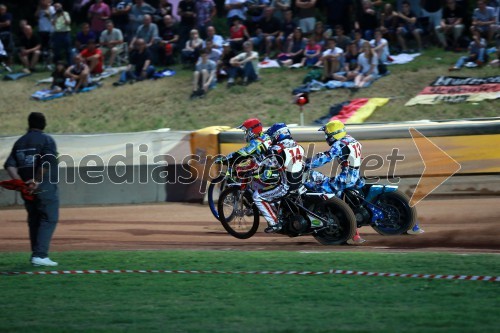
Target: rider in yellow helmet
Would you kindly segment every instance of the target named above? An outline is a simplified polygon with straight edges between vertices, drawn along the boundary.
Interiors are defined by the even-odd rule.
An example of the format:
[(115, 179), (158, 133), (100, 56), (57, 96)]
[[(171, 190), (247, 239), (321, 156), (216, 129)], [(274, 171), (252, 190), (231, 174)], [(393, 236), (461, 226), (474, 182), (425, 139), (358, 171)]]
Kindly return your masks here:
[(310, 168), (318, 168), (331, 161), (337, 159), (341, 167), (340, 173), (334, 179), (323, 180), (322, 190), (328, 193), (333, 193), (340, 197), (344, 189), (354, 187), (361, 188), (364, 184), (364, 180), (360, 177), (359, 168), (361, 165), (361, 155), (362, 147), (360, 143), (346, 132), (345, 126), (340, 120), (333, 120), (318, 130), (325, 133), (326, 142), (330, 145), (330, 150), (316, 154), (312, 159), (310, 164)]
[[(355, 139), (346, 132), (345, 126), (340, 120), (333, 120), (318, 130), (325, 133), (326, 142), (330, 145), (330, 150), (316, 154), (311, 160), (309, 167), (313, 169), (320, 167), (336, 158), (341, 168), (340, 173), (335, 177), (330, 178), (317, 171), (313, 171), (310, 176), (312, 182), (307, 182), (305, 186), (318, 188), (327, 193), (334, 193), (337, 197), (341, 197), (344, 190), (348, 188), (355, 188), (360, 189), (365, 185), (365, 181), (360, 175), (360, 171), (362, 151), (362, 145)], [(413, 234), (423, 233), (423, 231), (417, 224), (413, 229), (406, 233)], [(357, 231), (356, 236), (352, 239), (357, 243), (364, 242)]]

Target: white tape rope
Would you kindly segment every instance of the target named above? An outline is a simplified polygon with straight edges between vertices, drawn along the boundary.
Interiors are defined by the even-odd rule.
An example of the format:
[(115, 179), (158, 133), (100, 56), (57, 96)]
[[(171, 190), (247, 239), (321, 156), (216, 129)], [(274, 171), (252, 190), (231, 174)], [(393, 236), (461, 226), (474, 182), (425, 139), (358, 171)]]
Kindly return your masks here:
[(483, 276), (461, 275), (418, 274), (389, 273), (377, 272), (369, 272), (346, 270), (332, 270), (323, 272), (305, 271), (228, 271), (206, 270), (65, 270), (43, 271), (6, 272), (0, 272), (0, 275), (7, 276), (38, 275), (76, 275), (99, 274), (119, 274), (128, 273), (151, 274), (218, 274), (227, 275), (231, 274), (240, 275), (299, 275), (303, 276), (308, 275), (346, 275), (367, 276), (390, 277), (418, 278), (423, 279), (462, 280), (500, 282), (500, 276)]

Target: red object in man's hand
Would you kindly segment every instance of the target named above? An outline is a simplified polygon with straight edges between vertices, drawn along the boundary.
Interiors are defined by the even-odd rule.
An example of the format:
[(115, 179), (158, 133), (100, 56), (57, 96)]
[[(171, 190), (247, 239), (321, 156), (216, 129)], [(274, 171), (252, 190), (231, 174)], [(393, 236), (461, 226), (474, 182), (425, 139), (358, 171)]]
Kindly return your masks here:
[(0, 186), (6, 189), (11, 190), (15, 190), (21, 192), (22, 198), (28, 201), (32, 201), (34, 198), (33, 193), (32, 195), (32, 190), (29, 185), (28, 185), (23, 181), (19, 179), (13, 179), (9, 180), (0, 182)]

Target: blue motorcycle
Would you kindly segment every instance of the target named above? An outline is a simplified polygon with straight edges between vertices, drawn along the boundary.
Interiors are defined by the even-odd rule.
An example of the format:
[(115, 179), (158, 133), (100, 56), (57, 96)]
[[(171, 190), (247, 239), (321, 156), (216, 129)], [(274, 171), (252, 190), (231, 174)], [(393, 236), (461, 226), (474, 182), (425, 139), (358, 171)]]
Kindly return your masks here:
[[(341, 199), (347, 203), (355, 215), (357, 227), (370, 226), (380, 234), (385, 235), (398, 235), (406, 233), (414, 234), (424, 232), (418, 227), (417, 220), (417, 213), (415, 207), (411, 207), (409, 203), (409, 198), (403, 192), (399, 191), (397, 186), (393, 185), (366, 184), (361, 188), (349, 188), (344, 190), (341, 195)], [(309, 169), (306, 179), (305, 185), (311, 190), (321, 191), (326, 194), (329, 190), (312, 179), (317, 176), (325, 177), (316, 171), (313, 177)], [(323, 178), (322, 182), (328, 178)]]
[(415, 207), (411, 207), (409, 203), (409, 198), (403, 192), (399, 191), (397, 186), (372, 184), (363, 186), (360, 190), (351, 188), (343, 191), (343, 199), (352, 209), (355, 216), (358, 227), (365, 226), (370, 226), (381, 235), (398, 235), (410, 232), (418, 228), (417, 223), (417, 213)]

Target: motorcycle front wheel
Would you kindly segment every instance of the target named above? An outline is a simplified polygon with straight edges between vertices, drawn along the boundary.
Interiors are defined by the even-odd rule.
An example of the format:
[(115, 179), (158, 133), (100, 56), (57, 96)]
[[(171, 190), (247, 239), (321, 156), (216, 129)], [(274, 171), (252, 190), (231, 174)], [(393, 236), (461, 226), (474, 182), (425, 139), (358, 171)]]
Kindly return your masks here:
[(404, 233), (413, 228), (416, 224), (417, 216), (416, 208), (409, 205), (409, 199), (405, 194), (398, 190), (391, 192), (386, 192), (379, 197), (375, 203), (376, 208), (381, 210), (384, 215), (383, 219), (376, 222), (376, 224), (372, 224), (373, 229), (382, 235), (399, 235)]
[(218, 203), (218, 212), (219, 220), (228, 233), (238, 239), (246, 239), (252, 237), (257, 231), (259, 224), (259, 212), (257, 208), (253, 203), (252, 197), (250, 193), (241, 190), (240, 186), (232, 186), (225, 189), (220, 195)]
[(351, 209), (346, 203), (335, 197), (328, 200), (318, 203), (313, 211), (320, 216), (327, 220), (328, 224), (326, 228), (321, 230), (314, 234), (314, 238), (320, 243), (324, 245), (337, 245), (344, 244), (355, 235), (356, 229), (357, 228), (355, 216)]
[(217, 204), (218, 198), (217, 193), (220, 197), (220, 193), (226, 188), (227, 183), (224, 175), (220, 175), (220, 176), (211, 181), (207, 191), (208, 202), (210, 209), (212, 213), (216, 219), (219, 219), (219, 216)]

